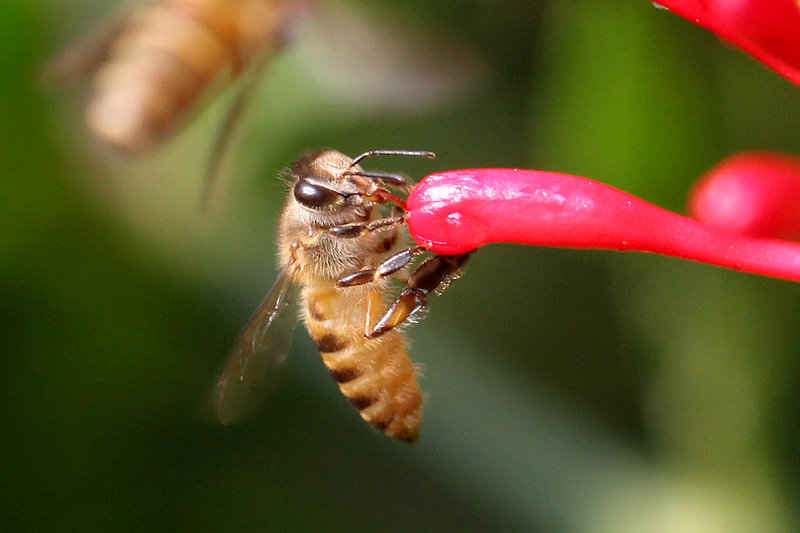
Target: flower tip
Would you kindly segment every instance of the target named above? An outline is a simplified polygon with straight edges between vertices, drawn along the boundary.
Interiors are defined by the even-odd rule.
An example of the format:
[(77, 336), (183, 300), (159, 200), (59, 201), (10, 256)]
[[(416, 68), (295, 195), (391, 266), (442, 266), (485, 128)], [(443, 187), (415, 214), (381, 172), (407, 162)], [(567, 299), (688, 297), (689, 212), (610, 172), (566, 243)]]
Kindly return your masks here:
[(688, 209), (692, 217), (721, 230), (748, 236), (796, 239), (800, 237), (800, 160), (783, 154), (763, 152), (751, 152), (734, 155), (721, 162), (698, 181), (689, 196)]
[(705, 2), (696, 0), (658, 0), (659, 5), (707, 29), (744, 50), (794, 83), (800, 85), (800, 41), (797, 37), (800, 32), (800, 6), (796, 0), (750, 0)]

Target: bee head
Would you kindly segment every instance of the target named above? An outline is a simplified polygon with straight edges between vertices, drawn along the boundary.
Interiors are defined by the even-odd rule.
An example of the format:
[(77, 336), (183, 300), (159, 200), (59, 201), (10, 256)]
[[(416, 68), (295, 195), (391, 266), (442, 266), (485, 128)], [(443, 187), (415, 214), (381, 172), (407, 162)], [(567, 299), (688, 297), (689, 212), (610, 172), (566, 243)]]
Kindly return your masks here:
[(335, 150), (306, 151), (287, 172), (293, 191), (293, 197), (296, 202), (311, 214), (328, 215), (336, 214), (353, 220), (368, 218), (372, 207), (376, 202), (389, 202), (404, 207), (402, 200), (382, 188), (387, 186), (408, 191), (411, 187), (403, 175), (379, 172), (366, 172), (357, 164), (370, 155), (396, 155), (431, 158), (435, 156), (431, 152), (386, 150), (375, 150), (364, 153), (353, 159)]
[(373, 181), (350, 173), (362, 171), (359, 166), (354, 166), (352, 158), (333, 150), (322, 150), (305, 153), (294, 163), (288, 173), (291, 179), (294, 199), (305, 208), (316, 211), (327, 212), (343, 210), (349, 207), (356, 208), (368, 208), (371, 204), (365, 197), (373, 193), (378, 187)]

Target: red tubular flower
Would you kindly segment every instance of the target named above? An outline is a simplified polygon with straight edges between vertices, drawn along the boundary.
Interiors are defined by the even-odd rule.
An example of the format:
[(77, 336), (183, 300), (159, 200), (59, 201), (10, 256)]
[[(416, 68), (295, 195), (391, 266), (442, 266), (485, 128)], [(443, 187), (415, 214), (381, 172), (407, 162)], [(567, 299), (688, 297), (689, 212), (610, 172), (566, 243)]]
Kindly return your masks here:
[(783, 154), (760, 152), (752, 152), (735, 155), (723, 161), (705, 175), (694, 187), (689, 198), (689, 213), (695, 218), (721, 229), (745, 235), (800, 240), (800, 159)]
[(468, 252), (488, 243), (501, 242), (546, 246), (652, 252), (778, 278), (800, 281), (800, 244), (770, 239), (750, 238), (719, 230), (698, 221), (669, 212), (609, 186), (580, 177), (548, 172), (513, 169), (474, 169), (451, 171), (430, 175), (417, 185), (408, 198), (406, 216), (411, 234), (415, 241), (438, 254), (458, 254)]
[(796, 84), (800, 84), (800, 6), (796, 0), (658, 0), (658, 4), (699, 25), (740, 47)]

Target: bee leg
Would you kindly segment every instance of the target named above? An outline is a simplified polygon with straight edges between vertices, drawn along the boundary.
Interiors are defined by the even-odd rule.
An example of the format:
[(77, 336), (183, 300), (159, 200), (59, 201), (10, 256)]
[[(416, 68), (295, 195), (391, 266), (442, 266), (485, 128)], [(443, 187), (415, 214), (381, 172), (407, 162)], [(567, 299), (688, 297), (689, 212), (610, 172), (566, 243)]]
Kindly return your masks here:
[(337, 280), (337, 286), (342, 287), (347, 287), (369, 283), (390, 275), (395, 273), (404, 268), (417, 256), (426, 251), (425, 247), (417, 246), (402, 250), (391, 256), (375, 267), (366, 268), (345, 276)]
[(366, 298), (367, 302), (367, 311), (365, 315), (364, 334), (365, 337), (369, 337), (369, 335), (380, 318), (380, 314), (384, 306), (383, 303), (382, 293), (379, 291), (369, 291), (369, 292)]
[(327, 231), (337, 237), (344, 238), (356, 238), (367, 232), (379, 230), (388, 227), (396, 226), (404, 223), (403, 217), (390, 217), (376, 220), (367, 224), (357, 223), (346, 224), (339, 226), (327, 227)]
[(444, 289), (450, 281), (457, 277), (460, 269), (466, 261), (470, 254), (448, 256), (435, 255), (422, 263), (409, 278), (404, 288), (388, 310), (367, 335), (371, 338), (375, 338), (398, 326), (426, 306), (428, 294), (432, 291)]

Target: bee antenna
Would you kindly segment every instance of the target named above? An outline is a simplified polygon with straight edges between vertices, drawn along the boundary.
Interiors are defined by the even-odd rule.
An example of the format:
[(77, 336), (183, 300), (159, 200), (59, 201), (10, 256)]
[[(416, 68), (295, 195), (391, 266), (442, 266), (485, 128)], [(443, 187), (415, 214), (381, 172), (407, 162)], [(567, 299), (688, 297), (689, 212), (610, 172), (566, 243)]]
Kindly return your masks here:
[(436, 157), (435, 153), (428, 151), (418, 151), (396, 150), (372, 150), (365, 152), (353, 159), (353, 160), (348, 168), (352, 168), (365, 158), (371, 156), (394, 156), (417, 157), (432, 159)]
[(342, 175), (348, 175), (359, 176), (383, 182), (391, 186), (402, 187), (409, 185), (405, 177), (399, 174), (367, 171), (347, 170), (342, 173)]

